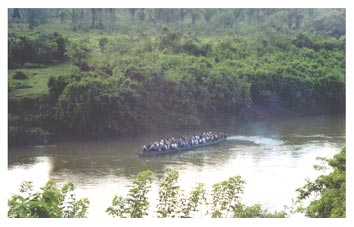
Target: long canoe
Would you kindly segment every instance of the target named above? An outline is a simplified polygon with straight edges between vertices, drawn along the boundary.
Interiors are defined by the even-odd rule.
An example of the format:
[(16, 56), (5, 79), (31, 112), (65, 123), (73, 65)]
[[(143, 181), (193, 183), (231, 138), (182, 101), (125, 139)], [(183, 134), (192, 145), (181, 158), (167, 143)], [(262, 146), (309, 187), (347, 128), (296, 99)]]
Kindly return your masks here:
[(142, 152), (138, 153), (138, 155), (143, 156), (149, 156), (166, 154), (177, 153), (184, 151), (190, 150), (202, 147), (209, 146), (211, 145), (220, 143), (227, 140), (227, 138), (218, 138), (220, 139), (210, 142), (206, 142), (201, 144), (189, 146), (182, 148), (172, 149), (164, 151), (158, 151)]

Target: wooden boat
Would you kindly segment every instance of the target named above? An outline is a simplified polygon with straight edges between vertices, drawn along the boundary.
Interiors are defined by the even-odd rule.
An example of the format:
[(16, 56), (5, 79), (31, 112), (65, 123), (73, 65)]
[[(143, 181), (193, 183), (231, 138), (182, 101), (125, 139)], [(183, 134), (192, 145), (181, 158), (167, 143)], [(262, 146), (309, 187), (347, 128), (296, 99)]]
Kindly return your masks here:
[(166, 154), (178, 153), (180, 152), (194, 149), (220, 143), (227, 140), (226, 134), (225, 136), (218, 139), (210, 142), (206, 142), (201, 144), (193, 145), (181, 148), (165, 150), (166, 151), (155, 151), (141, 152), (137, 155), (142, 156), (150, 156)]

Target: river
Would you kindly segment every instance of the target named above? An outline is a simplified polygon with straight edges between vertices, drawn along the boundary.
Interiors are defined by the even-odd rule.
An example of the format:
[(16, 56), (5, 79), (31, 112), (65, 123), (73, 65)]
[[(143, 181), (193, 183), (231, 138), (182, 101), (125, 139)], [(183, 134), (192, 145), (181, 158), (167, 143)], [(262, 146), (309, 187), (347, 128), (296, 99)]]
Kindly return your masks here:
[[(63, 142), (46, 146), (19, 148), (10, 148), (8, 155), (8, 166), (7, 185), (9, 197), (14, 193), (18, 193), (20, 183), (25, 180), (34, 182), (35, 189), (43, 186), (49, 179), (53, 179), (60, 186), (70, 181), (75, 183), (77, 196), (89, 198), (90, 202), (89, 217), (108, 217), (104, 210), (110, 205), (115, 194), (125, 195), (138, 172), (149, 169), (153, 171), (155, 178), (150, 195), (152, 201), (157, 199), (158, 182), (164, 174), (170, 169), (178, 170), (180, 174), (179, 185), (188, 192), (198, 182), (206, 183), (206, 189), (210, 191), (213, 184), (239, 174), (246, 182), (242, 201), (247, 204), (259, 203), (269, 211), (282, 210), (285, 205), (291, 205), (291, 199), (296, 197), (295, 189), (304, 185), (306, 177), (313, 179), (322, 173), (313, 169), (313, 165), (317, 163), (316, 157), (331, 157), (345, 145), (345, 117), (336, 117), (318, 116), (316, 117), (300, 117), (255, 121), (238, 125), (230, 124), (211, 129), (213, 131), (222, 131), (228, 134), (228, 140), (218, 145), (198, 149), (178, 154), (152, 157), (140, 157), (136, 154), (142, 145), (160, 139), (179, 135), (183, 133), (192, 133), (196, 131), (168, 131), (161, 133), (153, 133), (131, 137), (126, 137), (113, 140)], [(153, 201), (151, 210), (156, 209)]]

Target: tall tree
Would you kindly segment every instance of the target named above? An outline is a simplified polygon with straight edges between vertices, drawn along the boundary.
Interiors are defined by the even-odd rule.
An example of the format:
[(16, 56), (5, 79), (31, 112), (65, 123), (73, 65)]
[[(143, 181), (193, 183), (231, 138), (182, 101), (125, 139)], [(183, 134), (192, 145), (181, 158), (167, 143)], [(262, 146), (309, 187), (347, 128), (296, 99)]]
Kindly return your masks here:
[(78, 27), (78, 14), (77, 9), (72, 9), (71, 13), (71, 17), (72, 25), (71, 24), (73, 31), (77, 31), (76, 30)]
[(299, 9), (296, 9), (294, 17), (295, 21), (295, 26), (297, 30), (301, 27), (302, 21), (304, 17), (303, 12), (302, 14), (303, 10)]
[(181, 9), (178, 9), (179, 25), (180, 32), (183, 32), (183, 29), (184, 21), (186, 17), (190, 12), (192, 10), (184, 8), (180, 8)]
[(29, 27), (28, 27), (31, 31), (40, 24), (40, 23), (45, 21), (45, 15), (43, 14), (41, 9), (35, 9), (30, 8), (28, 11), (28, 21)]
[(248, 24), (250, 24), (253, 20), (256, 13), (256, 9), (252, 8), (248, 9), (246, 9), (247, 19)]
[(59, 9), (58, 13), (62, 24), (64, 23), (66, 18), (70, 15), (70, 13), (69, 9), (63, 8), (61, 9)]
[(12, 18), (17, 19), (21, 19), (21, 14), (20, 16), (19, 9), (17, 8), (15, 8), (13, 9)]
[(91, 28), (96, 28), (97, 14), (97, 10), (96, 8), (92, 8), (91, 11)]
[(152, 21), (157, 32), (160, 32), (162, 25), (165, 21), (166, 17), (166, 14), (167, 10), (165, 9), (160, 8), (157, 8), (153, 9), (147, 9), (146, 12), (150, 20)]
[(109, 30), (111, 30), (111, 31), (115, 28), (116, 18), (116, 14), (115, 16), (116, 10), (114, 8), (111, 8), (107, 9), (107, 11), (109, 20), (108, 25)]
[(195, 25), (195, 23), (200, 16), (201, 15), (200, 10), (201, 9), (191, 9), (190, 13), (191, 17), (191, 24), (194, 25)]
[(232, 10), (233, 16), (233, 30), (235, 34), (237, 30), (237, 27), (240, 21), (243, 14), (243, 9), (234, 9)]
[(143, 8), (139, 9), (138, 10), (137, 15), (140, 21), (143, 22), (145, 21), (145, 9)]
[(78, 16), (78, 28), (81, 29), (83, 28), (85, 16), (85, 11), (87, 10), (83, 9), (79, 9)]
[(207, 8), (201, 11), (201, 12), (203, 16), (206, 23), (207, 27), (209, 27), (211, 19), (217, 12), (217, 10), (212, 8)]
[(133, 25), (135, 22), (135, 15), (138, 10), (137, 8), (129, 8), (129, 13), (131, 14), (131, 18)]
[(288, 29), (291, 29), (293, 24), (295, 23), (295, 28), (298, 30), (300, 27), (302, 23), (304, 16), (302, 12), (304, 10), (296, 9), (289, 9), (288, 12), (287, 17)]
[(295, 15), (295, 13), (293, 9), (289, 9), (288, 12), (287, 17), (287, 21), (288, 29), (291, 29)]
[(98, 21), (98, 28), (100, 29), (104, 29), (103, 19), (104, 17), (104, 12), (103, 8), (99, 8), (97, 9)]

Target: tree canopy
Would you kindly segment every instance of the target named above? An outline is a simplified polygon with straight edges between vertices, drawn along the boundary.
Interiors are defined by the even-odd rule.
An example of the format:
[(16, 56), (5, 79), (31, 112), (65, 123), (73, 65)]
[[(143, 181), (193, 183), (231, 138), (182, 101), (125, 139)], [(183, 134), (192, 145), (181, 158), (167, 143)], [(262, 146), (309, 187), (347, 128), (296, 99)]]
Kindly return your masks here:
[[(170, 128), (191, 128), (232, 116), (240, 120), (251, 120), (259, 109), (291, 115), (312, 114), (336, 114), (345, 112), (345, 10), (340, 9), (131, 9), (9, 9), (8, 57), (9, 63), (9, 145), (37, 143), (46, 131), (58, 139), (67, 136), (85, 137), (129, 134), (137, 132)], [(27, 74), (28, 79), (19, 81), (13, 78), (15, 72)], [(66, 74), (60, 70), (50, 70), (65, 64)], [(36, 71), (39, 69), (50, 71), (50, 75)]]

